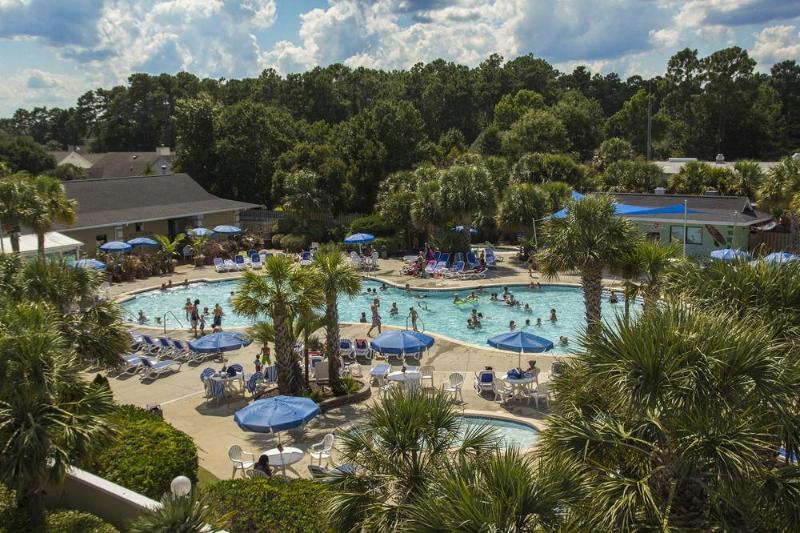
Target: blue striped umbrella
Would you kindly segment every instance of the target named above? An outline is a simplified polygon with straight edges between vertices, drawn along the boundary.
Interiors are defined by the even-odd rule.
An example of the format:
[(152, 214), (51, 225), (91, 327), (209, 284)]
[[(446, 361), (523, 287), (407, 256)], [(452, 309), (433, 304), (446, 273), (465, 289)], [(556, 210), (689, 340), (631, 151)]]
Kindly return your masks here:
[(375, 236), (371, 234), (365, 233), (356, 233), (346, 237), (344, 240), (344, 244), (367, 244), (372, 242), (375, 240)]
[(156, 247), (160, 246), (159, 242), (153, 239), (145, 237), (137, 237), (126, 242), (133, 247), (137, 246)]
[(380, 353), (398, 354), (411, 353), (419, 353), (431, 347), (434, 343), (434, 338), (419, 332), (406, 330), (395, 330), (382, 333), (371, 342), (372, 349)]
[(515, 352), (519, 353), (518, 364), (521, 364), (521, 353), (538, 353), (548, 351), (554, 347), (553, 342), (547, 339), (525, 331), (515, 331), (497, 335), (487, 340), (487, 343), (491, 346), (503, 350)]
[(242, 229), (236, 226), (228, 225), (219, 225), (213, 228), (213, 234), (242, 234)]
[(202, 353), (216, 353), (235, 350), (251, 344), (252, 340), (245, 335), (237, 333), (220, 332), (204, 336), (189, 343), (190, 348), (195, 352)]
[(131, 250), (132, 246), (126, 242), (120, 241), (109, 241), (100, 246), (100, 250), (108, 252), (117, 252), (115, 253), (127, 252)]

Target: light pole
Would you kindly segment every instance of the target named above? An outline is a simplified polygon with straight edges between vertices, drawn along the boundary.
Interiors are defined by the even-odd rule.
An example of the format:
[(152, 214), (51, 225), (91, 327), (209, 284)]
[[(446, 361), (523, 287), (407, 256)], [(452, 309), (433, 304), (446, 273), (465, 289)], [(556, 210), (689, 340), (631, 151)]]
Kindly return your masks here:
[(172, 481), (170, 485), (170, 491), (176, 498), (180, 498), (188, 496), (192, 490), (192, 482), (188, 477), (184, 476), (176, 476)]

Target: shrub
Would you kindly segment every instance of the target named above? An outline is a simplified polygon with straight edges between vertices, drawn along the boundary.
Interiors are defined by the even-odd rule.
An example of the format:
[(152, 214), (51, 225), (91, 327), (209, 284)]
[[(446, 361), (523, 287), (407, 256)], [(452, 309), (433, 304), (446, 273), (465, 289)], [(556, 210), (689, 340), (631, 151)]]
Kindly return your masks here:
[(343, 384), (347, 394), (353, 394), (358, 392), (361, 388), (361, 383), (353, 377), (349, 375), (345, 375), (342, 379)]
[(282, 236), (280, 242), (281, 248), (286, 251), (291, 252), (299, 252), (305, 249), (308, 243), (308, 239), (306, 235), (293, 233)]
[(112, 422), (118, 431), (113, 443), (100, 452), (93, 460), (90, 469), (98, 475), (154, 499), (159, 499), (163, 493), (168, 491), (172, 480), (177, 476), (184, 475), (196, 483), (198, 466), (197, 449), (192, 439), (166, 422), (143, 409), (127, 405), (119, 407), (111, 417)]
[(48, 528), (51, 532), (68, 533), (117, 533), (118, 529), (93, 514), (71, 510), (60, 510), (48, 514), (47, 520)]
[(227, 528), (231, 533), (244, 532), (289, 532), (328, 531), (328, 525), (324, 502), (327, 490), (324, 484), (310, 480), (296, 479), (269, 478), (271, 479), (250, 479), (225, 480), (214, 484), (203, 492), (210, 502), (212, 518), (221, 519), (232, 510), (236, 511), (229, 519)]
[(406, 249), (403, 231), (397, 234), (390, 237), (377, 237), (372, 244), (373, 249), (379, 252), (385, 247), (389, 256), (396, 255)]
[(386, 237), (391, 236), (395, 233), (397, 228), (380, 216), (376, 214), (373, 214), (357, 218), (350, 223), (350, 233), (368, 233), (376, 236), (377, 237)]
[(273, 248), (280, 249), (281, 247), (281, 241), (285, 234), (279, 233), (274, 233), (271, 238), (272, 246)]

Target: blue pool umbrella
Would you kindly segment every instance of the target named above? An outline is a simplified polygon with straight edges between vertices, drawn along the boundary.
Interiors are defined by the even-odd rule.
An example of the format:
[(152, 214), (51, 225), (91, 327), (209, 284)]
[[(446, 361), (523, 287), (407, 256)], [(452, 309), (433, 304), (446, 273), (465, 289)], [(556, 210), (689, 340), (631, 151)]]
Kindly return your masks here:
[(74, 267), (101, 270), (107, 269), (107, 265), (99, 260), (93, 259), (82, 259), (75, 262)]
[(786, 252), (773, 252), (764, 257), (764, 261), (771, 264), (779, 265), (800, 260), (800, 257), (790, 253)]
[(344, 240), (344, 244), (367, 244), (372, 242), (375, 240), (375, 236), (371, 234), (365, 233), (357, 233), (347, 236)]
[(189, 343), (191, 350), (200, 353), (216, 353), (235, 350), (248, 345), (253, 341), (245, 335), (237, 333), (220, 332), (204, 336)]
[(741, 250), (727, 248), (723, 249), (715, 250), (710, 253), (710, 257), (717, 260), (728, 261), (750, 259), (750, 255), (748, 252)]
[[(453, 231), (464, 233), (464, 227), (463, 225), (459, 225), (452, 228), (452, 232)], [(478, 230), (474, 228), (470, 228), (470, 234), (472, 235), (476, 235), (478, 234)]]
[(419, 332), (406, 330), (395, 330), (382, 333), (371, 342), (372, 349), (380, 353), (396, 354), (401, 355), (405, 353), (419, 353), (431, 347), (434, 343), (434, 338)]
[(109, 241), (100, 246), (100, 250), (108, 252), (127, 252), (131, 250), (132, 246), (126, 242), (120, 241)]
[(241, 429), (248, 431), (264, 433), (274, 433), (298, 427), (312, 419), (321, 412), (319, 407), (311, 398), (278, 395), (274, 397), (258, 400), (237, 411), (234, 416), (234, 420)]
[(138, 246), (154, 247), (158, 247), (161, 245), (155, 240), (150, 238), (144, 237), (137, 237), (126, 242), (133, 247)]
[(548, 351), (554, 347), (553, 342), (547, 339), (525, 331), (515, 331), (497, 335), (488, 339), (487, 342), (490, 346), (503, 350), (516, 352), (519, 354), (518, 365), (521, 364), (521, 353), (538, 353)]
[(208, 235), (212, 233), (212, 231), (206, 228), (200, 227), (198, 228), (194, 228), (187, 231), (187, 234), (195, 237)]
[(243, 232), (240, 227), (229, 225), (219, 225), (213, 228), (213, 234), (239, 234)]

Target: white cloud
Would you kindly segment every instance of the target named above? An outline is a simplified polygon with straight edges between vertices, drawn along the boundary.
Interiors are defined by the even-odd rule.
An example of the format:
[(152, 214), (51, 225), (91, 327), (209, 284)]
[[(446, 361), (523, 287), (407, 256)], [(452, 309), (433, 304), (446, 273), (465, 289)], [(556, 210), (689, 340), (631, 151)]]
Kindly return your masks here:
[(48, 102), (47, 106), (68, 106), (73, 105), (78, 96), (84, 91), (84, 77), (58, 74), (34, 68), (26, 68), (7, 78), (0, 85), (0, 109), (7, 109), (11, 110), (21, 107), (31, 107), (43, 105), (43, 102)]
[(757, 38), (755, 43), (750, 51), (751, 55), (763, 66), (772, 64), (781, 60), (792, 59), (800, 60), (800, 32), (796, 26), (784, 25), (767, 27), (753, 35)]

